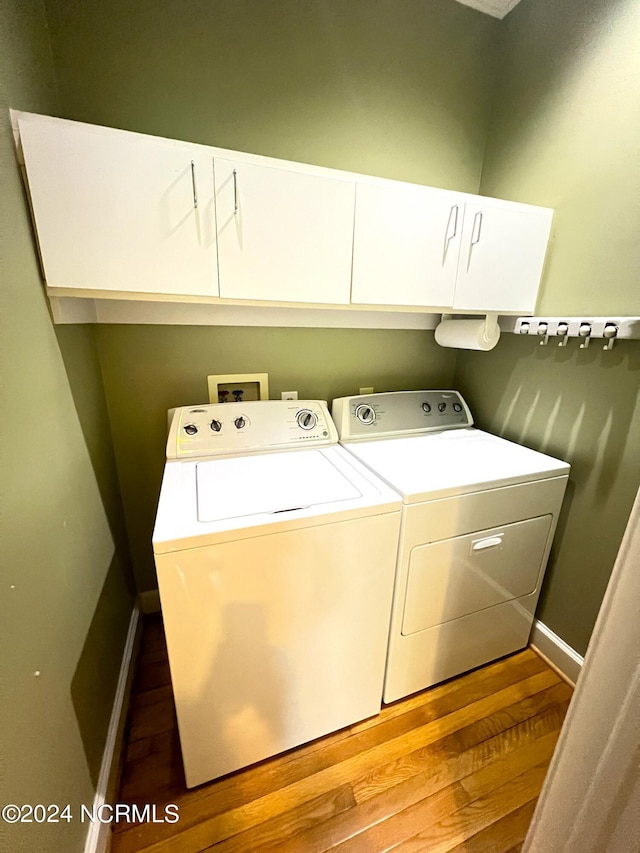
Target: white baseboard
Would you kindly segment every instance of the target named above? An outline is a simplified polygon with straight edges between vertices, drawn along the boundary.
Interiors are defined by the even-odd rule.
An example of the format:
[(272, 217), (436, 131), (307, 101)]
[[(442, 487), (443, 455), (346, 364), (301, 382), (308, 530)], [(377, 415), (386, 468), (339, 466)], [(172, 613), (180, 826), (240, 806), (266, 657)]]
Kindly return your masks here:
[(147, 615), (148, 614), (160, 612), (161, 609), (159, 593), (159, 589), (153, 589), (151, 590), (146, 590), (138, 594), (138, 602), (143, 614)]
[(530, 641), (531, 646), (563, 677), (574, 686), (580, 673), (584, 660), (579, 654), (543, 623), (538, 620), (534, 620)]
[[(142, 624), (140, 607), (137, 603), (132, 612), (125, 644), (120, 671), (97, 784), (93, 804), (93, 812), (113, 797), (114, 773), (118, 765), (127, 708), (127, 700), (130, 689), (133, 666), (135, 662), (135, 650)], [(85, 843), (84, 853), (104, 853), (108, 851), (112, 827), (110, 823), (103, 823), (99, 821), (91, 821)]]

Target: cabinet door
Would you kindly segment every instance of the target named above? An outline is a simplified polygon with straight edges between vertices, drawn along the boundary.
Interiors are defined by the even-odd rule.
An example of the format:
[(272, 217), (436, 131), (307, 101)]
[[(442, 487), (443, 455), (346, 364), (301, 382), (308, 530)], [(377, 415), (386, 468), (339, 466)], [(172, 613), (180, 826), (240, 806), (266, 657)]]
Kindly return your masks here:
[(463, 217), (463, 200), (456, 194), (420, 186), (399, 184), (386, 186), (360, 183), (357, 185), (352, 288), (352, 302), (358, 304), (404, 305), (452, 307)]
[(487, 200), (465, 206), (462, 238), (453, 308), (460, 310), (473, 310), (524, 313), (534, 312), (550, 229), (552, 216), (550, 210)]
[(203, 147), (115, 130), (33, 116), (20, 121), (19, 130), (46, 284), (52, 288), (218, 296), (216, 258), (212, 158)]
[(237, 299), (344, 304), (349, 303), (355, 185), (350, 181), (215, 157), (215, 184), (218, 231), (218, 254), (221, 297)]

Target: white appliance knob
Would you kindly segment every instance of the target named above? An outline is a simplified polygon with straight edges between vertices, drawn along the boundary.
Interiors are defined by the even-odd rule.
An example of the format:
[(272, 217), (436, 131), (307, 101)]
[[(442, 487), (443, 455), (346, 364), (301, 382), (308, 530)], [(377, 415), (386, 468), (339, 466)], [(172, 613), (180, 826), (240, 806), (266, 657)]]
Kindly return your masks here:
[(299, 427), (305, 430), (312, 430), (317, 424), (318, 420), (316, 414), (310, 410), (304, 409), (297, 413), (296, 418)]
[(237, 429), (239, 430), (244, 428), (246, 424), (246, 420), (243, 416), (239, 416), (234, 420), (234, 424)]
[(355, 413), (356, 418), (362, 423), (368, 425), (373, 423), (376, 419), (376, 414), (373, 408), (367, 404), (361, 404), (356, 408)]
[(422, 405), (422, 409), (425, 413), (429, 414), (430, 413), (432, 408), (430, 403), (428, 402), (423, 402)]
[(189, 423), (184, 426), (184, 431), (189, 435), (193, 435), (197, 434), (198, 430), (197, 426), (193, 423)]
[(211, 419), (213, 420), (210, 423), (210, 427), (212, 431), (216, 432), (220, 432), (221, 428), (222, 428), (222, 424), (219, 420), (215, 419)]

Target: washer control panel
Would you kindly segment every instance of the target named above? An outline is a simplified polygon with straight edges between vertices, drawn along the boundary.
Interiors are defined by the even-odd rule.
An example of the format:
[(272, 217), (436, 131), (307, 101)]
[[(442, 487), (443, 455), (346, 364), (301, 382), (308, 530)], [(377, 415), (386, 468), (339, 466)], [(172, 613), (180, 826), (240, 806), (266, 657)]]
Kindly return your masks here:
[(439, 430), (470, 427), (473, 423), (472, 415), (460, 393), (453, 390), (426, 390), (382, 393), (334, 399), (332, 406), (332, 415), (341, 440), (352, 440), (410, 435)]
[(222, 455), (292, 448), (298, 446), (324, 446), (337, 443), (337, 434), (325, 401), (291, 401), (277, 400), (181, 407), (172, 411), (167, 448), (167, 459)]

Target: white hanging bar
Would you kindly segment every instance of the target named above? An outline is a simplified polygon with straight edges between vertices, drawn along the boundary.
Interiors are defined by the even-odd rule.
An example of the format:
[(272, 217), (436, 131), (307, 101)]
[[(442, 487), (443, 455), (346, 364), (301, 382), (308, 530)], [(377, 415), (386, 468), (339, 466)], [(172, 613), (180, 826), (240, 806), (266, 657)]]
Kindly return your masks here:
[(640, 339), (640, 316), (589, 317), (506, 317), (500, 318), (501, 331), (524, 335), (534, 335), (540, 338), (540, 345), (547, 345), (553, 341), (563, 348), (570, 338), (578, 338), (582, 349), (588, 348), (594, 339), (602, 339), (604, 343), (603, 349), (611, 351), (617, 339)]

